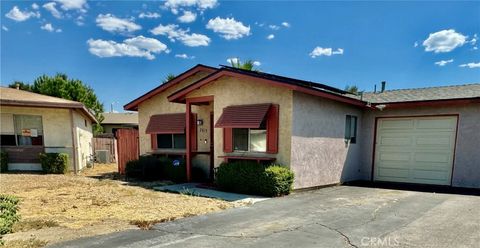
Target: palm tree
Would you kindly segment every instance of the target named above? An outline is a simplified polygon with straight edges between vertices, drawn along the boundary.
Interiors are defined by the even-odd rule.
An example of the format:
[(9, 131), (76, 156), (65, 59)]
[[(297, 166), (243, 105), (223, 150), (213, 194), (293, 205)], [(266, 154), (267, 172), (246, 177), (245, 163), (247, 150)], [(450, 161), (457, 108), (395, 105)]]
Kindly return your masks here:
[(250, 59), (246, 60), (245, 62), (241, 62), (239, 58), (235, 58), (237, 59), (230, 59), (231, 66), (235, 68), (252, 71), (259, 71), (259, 70), (255, 68), (255, 61)]
[(359, 90), (357, 86), (355, 85), (348, 85), (345, 87), (345, 91), (346, 91), (353, 94), (357, 95), (359, 92)]
[(176, 77), (174, 74), (170, 73), (166, 75), (161, 84), (163, 84), (167, 82), (168, 82)]

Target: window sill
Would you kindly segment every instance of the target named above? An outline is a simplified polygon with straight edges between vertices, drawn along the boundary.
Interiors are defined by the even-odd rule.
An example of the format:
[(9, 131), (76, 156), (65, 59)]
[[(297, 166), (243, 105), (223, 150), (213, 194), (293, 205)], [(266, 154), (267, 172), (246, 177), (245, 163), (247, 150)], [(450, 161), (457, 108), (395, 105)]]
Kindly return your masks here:
[(277, 159), (274, 157), (259, 156), (247, 155), (225, 155), (223, 156), (219, 156), (219, 158), (222, 158), (226, 161), (224, 162), (229, 162), (229, 160), (253, 160), (258, 162), (259, 163), (263, 161), (274, 161)]

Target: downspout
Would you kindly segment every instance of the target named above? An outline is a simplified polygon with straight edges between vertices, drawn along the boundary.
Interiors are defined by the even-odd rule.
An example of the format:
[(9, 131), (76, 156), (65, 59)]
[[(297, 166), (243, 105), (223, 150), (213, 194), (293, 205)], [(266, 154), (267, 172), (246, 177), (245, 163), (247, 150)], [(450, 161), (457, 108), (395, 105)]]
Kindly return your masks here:
[(76, 160), (77, 154), (77, 141), (75, 129), (74, 124), (74, 120), (73, 111), (71, 108), (70, 110), (71, 127), (72, 133), (72, 147), (73, 153), (72, 151), (73, 157), (73, 163), (74, 173), (76, 174), (78, 173), (77, 158)]

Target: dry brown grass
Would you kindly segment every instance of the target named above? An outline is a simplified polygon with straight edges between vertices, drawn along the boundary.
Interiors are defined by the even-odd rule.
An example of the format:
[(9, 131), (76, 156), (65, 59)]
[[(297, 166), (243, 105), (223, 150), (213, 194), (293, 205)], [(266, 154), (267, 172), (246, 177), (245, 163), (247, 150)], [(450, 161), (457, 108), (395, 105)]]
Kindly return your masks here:
[[(130, 223), (155, 223), (193, 215), (197, 215), (232, 207), (231, 203), (218, 200), (185, 195), (157, 192), (150, 189), (151, 186), (161, 182), (139, 183), (133, 186), (120, 180), (113, 180), (120, 178), (115, 172), (116, 165), (96, 165), (95, 168), (86, 170), (79, 175), (52, 175), (30, 174), (0, 174), (0, 188), (2, 193), (16, 195), (21, 199), (20, 208), (21, 221), (19, 224), (42, 220), (44, 223), (37, 223), (32, 229), (43, 228), (36, 231), (21, 229), (25, 233), (17, 233), (6, 235), (6, 240), (30, 236), (41, 240), (45, 240), (51, 243), (86, 236), (107, 233), (136, 227)], [(58, 235), (59, 228), (65, 229), (65, 236)], [(53, 223), (59, 227), (49, 227), (45, 223)], [(51, 235), (48, 230), (56, 231), (57, 235)]]

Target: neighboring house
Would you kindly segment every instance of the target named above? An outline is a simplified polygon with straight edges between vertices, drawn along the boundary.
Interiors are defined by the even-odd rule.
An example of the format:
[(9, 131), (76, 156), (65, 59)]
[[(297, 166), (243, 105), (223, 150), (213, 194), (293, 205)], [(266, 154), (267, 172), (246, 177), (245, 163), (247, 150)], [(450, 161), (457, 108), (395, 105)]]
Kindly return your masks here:
[(139, 117), (140, 153), (185, 157), (187, 165), (187, 177), (191, 178), (192, 167), (201, 167), (212, 176), (214, 168), (224, 161), (253, 160), (265, 163), (276, 162), (290, 167), (295, 173), (295, 189), (334, 184), (355, 180), (366, 180), (445, 185), (480, 188), (480, 153), (477, 144), (480, 140), (480, 84), (384, 91), (376, 93), (366, 93), (360, 97), (330, 86), (271, 74), (243, 70), (225, 66), (220, 68), (197, 65), (124, 106), (125, 110), (138, 111)]
[(82, 103), (11, 88), (0, 87), (0, 102), (1, 124), (0, 129), (1, 137), (0, 141), (1, 149), (9, 154), (9, 170), (41, 170), (38, 154), (44, 152), (57, 153), (61, 152), (69, 154), (70, 170), (77, 172), (85, 167), (92, 154), (92, 123), (96, 122), (95, 118), (85, 107)]
[(101, 123), (101, 124), (103, 128), (103, 133), (112, 134), (114, 134), (117, 129), (122, 128), (129, 128), (138, 129), (138, 113), (129, 112), (123, 113), (113, 113), (109, 112), (111, 113), (103, 113), (104, 119)]

